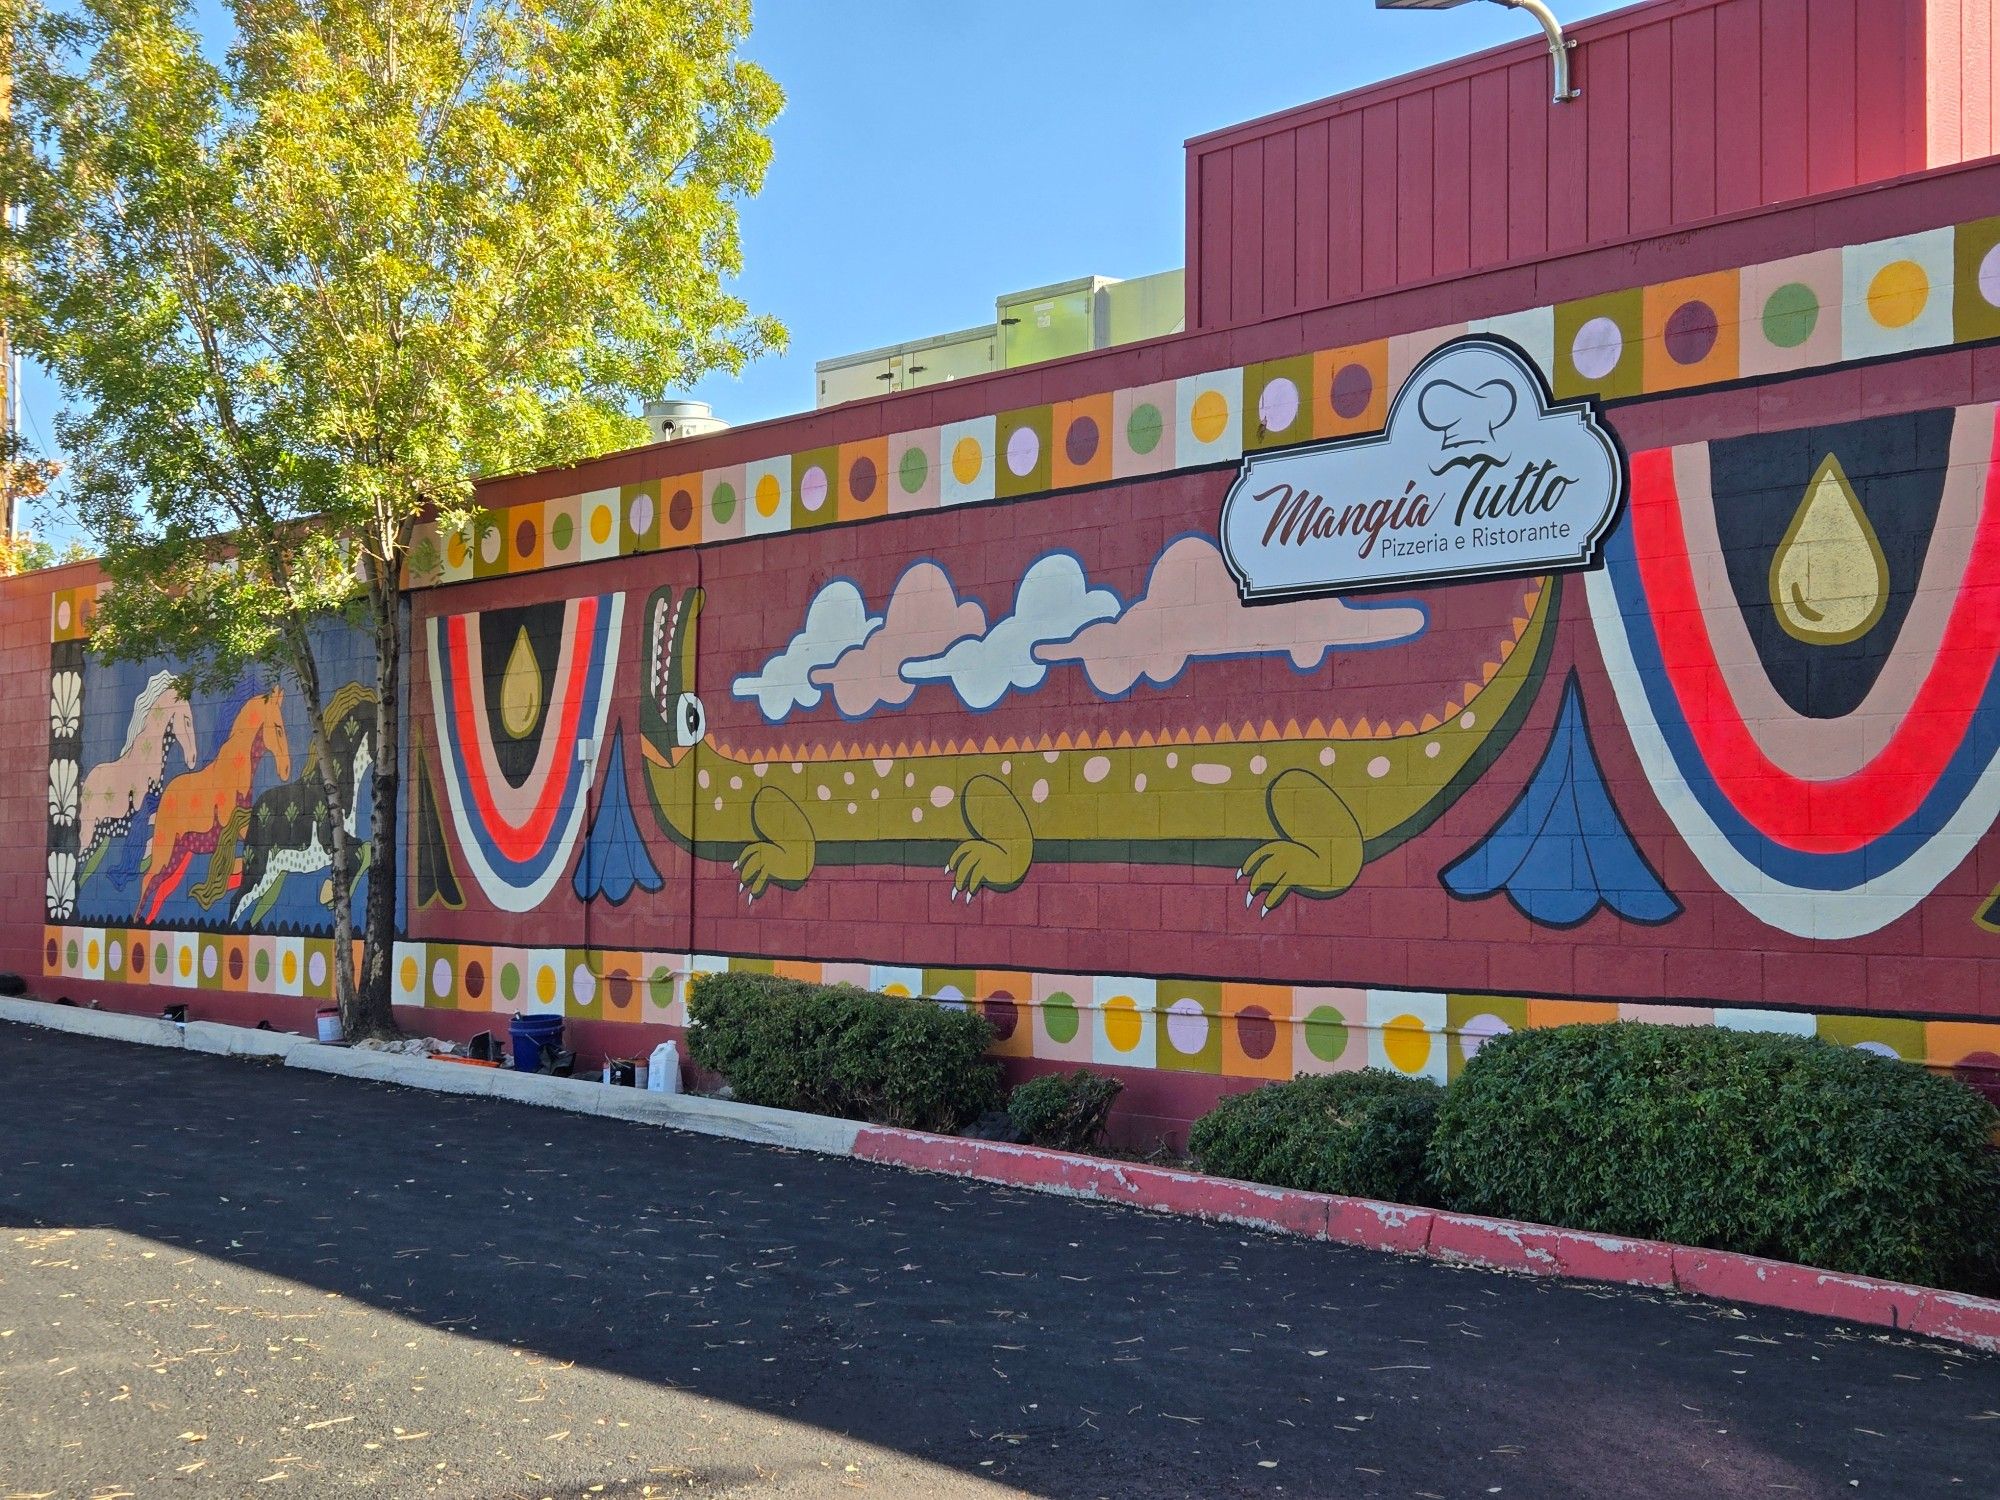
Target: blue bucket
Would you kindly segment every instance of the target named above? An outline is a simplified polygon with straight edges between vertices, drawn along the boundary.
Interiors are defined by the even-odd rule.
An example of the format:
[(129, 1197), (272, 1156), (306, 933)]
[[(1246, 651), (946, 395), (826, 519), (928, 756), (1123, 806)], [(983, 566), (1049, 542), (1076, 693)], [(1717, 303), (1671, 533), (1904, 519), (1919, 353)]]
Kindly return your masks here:
[(563, 1018), (558, 1015), (515, 1015), (510, 1022), (510, 1037), (513, 1065), (516, 1070), (533, 1073), (540, 1070), (543, 1052), (559, 1050), (563, 1029)]

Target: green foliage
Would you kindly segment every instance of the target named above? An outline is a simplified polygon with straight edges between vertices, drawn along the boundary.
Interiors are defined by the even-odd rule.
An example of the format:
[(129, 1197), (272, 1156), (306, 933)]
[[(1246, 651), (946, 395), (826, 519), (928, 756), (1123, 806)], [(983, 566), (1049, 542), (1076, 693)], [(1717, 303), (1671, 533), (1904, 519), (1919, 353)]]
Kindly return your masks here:
[(995, 1104), (999, 1091), (999, 1066), (983, 1057), (993, 1033), (984, 1018), (970, 1011), (949, 1009), (924, 1000), (892, 997), (844, 985), (825, 985), (755, 973), (730, 972), (703, 976), (691, 987), (689, 1049), (693, 1062), (723, 1076), (742, 1102), (943, 1132), (953, 1132)]
[(1991, 1107), (1971, 1090), (1912, 1065), (1807, 1038), (1622, 1023), (1525, 1031), (1488, 1041), (1454, 1084), (1439, 1117), (1428, 1164), (1446, 1204), (1454, 1209), (1752, 1253), (1843, 1271), (1936, 1285), (1964, 1278), (1991, 1248), (2000, 1190), (1987, 1140), (1997, 1120)]
[(1013, 1121), (1034, 1145), (1068, 1151), (1090, 1151), (1102, 1133), (1110, 1110), (1124, 1086), (1120, 1080), (1080, 1069), (1072, 1073), (1040, 1075), (1014, 1088), (1006, 1106)]
[(1407, 1203), (1431, 1202), (1425, 1174), (1425, 1154), (1445, 1090), (1431, 1082), (1373, 1069), (1325, 1075), (1306, 1075), (1226, 1098), (1194, 1124), (1189, 1137), (1190, 1153), (1204, 1172), (1279, 1186)]
[[(762, 185), (780, 90), (737, 52), (749, 29), (749, 0), (390, 0), (226, 0), (226, 27), (205, 51), (191, 0), (0, 0), (13, 111), (0, 125), (0, 199), (26, 210), (4, 230), (0, 314), (18, 346), (50, 370), (74, 405), (56, 424), (72, 462), (64, 501), (100, 546), (112, 589), (100, 602), (92, 645), (110, 658), (177, 657), (195, 682), (233, 683), (251, 668), (286, 670), (322, 742), (324, 702), (309, 624), (342, 615), (372, 635), (378, 661), (373, 835), (378, 851), (367, 925), (369, 987), (388, 1023), (402, 587), (436, 566), (435, 547), (416, 544), (419, 520), (464, 521), (478, 477), (573, 461), (644, 438), (633, 401), (743, 363), (784, 339), (725, 288), (740, 266), (736, 207)], [(347, 907), (360, 859), (337, 818), (325, 828), (333, 861), (337, 985), (348, 1011)]]

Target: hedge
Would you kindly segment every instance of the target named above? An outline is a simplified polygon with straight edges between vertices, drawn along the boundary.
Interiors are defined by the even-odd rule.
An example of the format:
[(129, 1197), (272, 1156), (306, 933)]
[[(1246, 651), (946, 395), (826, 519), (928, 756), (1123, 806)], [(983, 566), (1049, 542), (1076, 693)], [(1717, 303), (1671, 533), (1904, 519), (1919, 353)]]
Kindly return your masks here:
[(1006, 1107), (1014, 1123), (1033, 1145), (1079, 1153), (1093, 1148), (1104, 1128), (1110, 1109), (1124, 1086), (1120, 1080), (1080, 1069), (1073, 1073), (1040, 1075), (1014, 1088)]
[(994, 1106), (998, 1099), (999, 1069), (983, 1055), (993, 1039), (990, 1025), (974, 1011), (950, 1009), (926, 1000), (892, 997), (845, 985), (826, 985), (756, 973), (732, 972), (701, 976), (689, 991), (689, 1055), (695, 1063), (721, 1075), (741, 1102), (950, 1133)]
[(1936, 1285), (1977, 1281), (1992, 1257), (2000, 1184), (1988, 1138), (1997, 1121), (1993, 1108), (1969, 1088), (1909, 1064), (1814, 1039), (1618, 1022), (1527, 1031), (1489, 1040), (1454, 1083), (1437, 1117), (1427, 1165), (1446, 1206), (1458, 1210), (1752, 1253), (1840, 1271)]
[(1190, 1153), (1203, 1171), (1283, 1187), (1411, 1203), (1433, 1202), (1425, 1175), (1426, 1152), (1445, 1091), (1435, 1083), (1376, 1069), (1325, 1075), (1306, 1075), (1225, 1099), (1194, 1123), (1189, 1138)]

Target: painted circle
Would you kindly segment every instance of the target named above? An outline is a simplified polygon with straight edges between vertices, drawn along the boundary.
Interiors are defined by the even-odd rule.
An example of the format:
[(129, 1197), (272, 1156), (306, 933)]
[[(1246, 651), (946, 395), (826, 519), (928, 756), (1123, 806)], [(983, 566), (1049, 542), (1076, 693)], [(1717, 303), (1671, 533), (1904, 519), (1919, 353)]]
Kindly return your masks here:
[(1201, 392), (1192, 403), (1189, 413), (1190, 430), (1196, 441), (1204, 445), (1211, 444), (1221, 439), (1226, 430), (1230, 414), (1229, 401), (1220, 391), (1209, 389)]
[(1348, 363), (1338, 370), (1333, 379), (1330, 394), (1330, 401), (1335, 414), (1344, 420), (1352, 421), (1361, 417), (1368, 409), (1373, 399), (1375, 388), (1375, 380), (1370, 370), (1359, 363)]
[(1270, 1011), (1259, 1005), (1252, 1004), (1244, 1007), (1235, 1018), (1238, 1047), (1245, 1057), (1260, 1062), (1272, 1054), (1276, 1046), (1278, 1033), (1276, 1022)]
[(1976, 1051), (1961, 1058), (1953, 1065), (1955, 1076), (1984, 1095), (1993, 1103), (2000, 1107), (2000, 1054), (1988, 1051)]
[(72, 938), (67, 942), (65, 954), (65, 965), (72, 970), (78, 966), (80, 951), (78, 942)]
[(489, 525), (481, 528), (479, 538), (479, 554), (482, 561), (489, 565), (496, 563), (499, 558), (501, 546), (501, 532), (497, 525)]
[(1259, 398), (1259, 419), (1265, 431), (1270, 434), (1279, 434), (1289, 429), (1297, 418), (1301, 404), (1299, 388), (1290, 377), (1278, 376), (1267, 382)]
[(420, 967), (414, 955), (406, 955), (398, 968), (400, 986), (406, 991), (414, 991), (420, 979)]
[(1870, 313), (1881, 326), (1891, 329), (1907, 327), (1923, 312), (1931, 293), (1930, 279), (1922, 267), (1913, 260), (1903, 259), (1888, 263), (1878, 270), (1870, 282), (1866, 298)]
[[(148, 948), (143, 941), (133, 944), (130, 954), (130, 962), (133, 975), (143, 975), (148, 969)], [(56, 961), (55, 943), (51, 939), (47, 956), (49, 965), (53, 967)]]
[(905, 451), (899, 461), (897, 471), (898, 482), (906, 495), (914, 495), (923, 489), (929, 478), (929, 459), (921, 448), (913, 446)]
[(510, 1002), (517, 999), (520, 989), (520, 970), (515, 962), (507, 962), (500, 967), (500, 988), (503, 999)]
[(1383, 1051), (1390, 1064), (1401, 1072), (1413, 1074), (1418, 1072), (1428, 1063), (1433, 1045), (1432, 1037), (1418, 1017), (1404, 1013), (1389, 1021), (1383, 1028), (1382, 1037)]
[[(254, 978), (260, 983), (269, 982), (271, 975), (270, 952), (266, 949), (259, 949), (254, 956), (252, 965)], [(139, 950), (135, 950), (135, 958)]]
[(551, 544), (558, 551), (566, 550), (571, 546), (575, 538), (575, 518), (565, 511), (556, 515), (549, 525), (549, 536)]
[(636, 991), (633, 977), (626, 972), (620, 971), (606, 977), (606, 995), (609, 1005), (615, 1009), (624, 1009), (632, 1004)]
[(324, 986), (328, 981), (328, 959), (326, 953), (314, 951), (307, 958), (307, 982), (315, 988)]
[(1345, 1018), (1332, 1005), (1321, 1005), (1310, 1011), (1303, 1022), (1303, 1033), (1307, 1048), (1313, 1057), (1322, 1063), (1331, 1064), (1338, 1062), (1348, 1047), (1350, 1034)]
[(476, 960), (471, 960), (466, 965), (463, 978), (463, 990), (468, 999), (479, 1000), (486, 993), (487, 977), (483, 964)]
[(178, 960), (177, 967), (182, 978), (192, 978), (194, 970), (194, 955), (192, 950), (187, 948), (181, 948), (177, 956)]
[(1616, 323), (1608, 317), (1598, 316), (1587, 320), (1578, 328), (1572, 342), (1571, 359), (1579, 374), (1592, 381), (1606, 379), (1616, 370), (1624, 354), (1625, 342), (1624, 335)]
[(233, 982), (240, 982), (244, 977), (244, 956), (241, 950), (232, 948), (228, 954), (227, 963), (227, 976)]
[(1760, 317), (1764, 336), (1774, 346), (1785, 349), (1796, 349), (1811, 338), (1817, 326), (1821, 311), (1819, 296), (1809, 287), (1800, 282), (1789, 282), (1775, 289), (1766, 300)]
[(1096, 420), (1083, 414), (1072, 420), (1065, 433), (1064, 446), (1065, 457), (1070, 465), (1077, 467), (1088, 465), (1095, 457), (1100, 447), (1101, 437)]
[(454, 531), (447, 540), (445, 548), (447, 565), (455, 569), (463, 567), (467, 560), (467, 545), (462, 532)]
[(288, 986), (298, 981), (298, 954), (287, 949), (280, 958), (281, 981)]
[(1067, 1044), (1075, 1039), (1080, 1028), (1080, 1016), (1075, 1000), (1067, 992), (1057, 991), (1043, 1000), (1041, 1007), (1044, 1028), (1051, 1040), (1058, 1044)]
[(1176, 1051), (1186, 1055), (1198, 1054), (1207, 1043), (1210, 1029), (1209, 1018), (1199, 1002), (1191, 997), (1181, 997), (1168, 1006), (1165, 1023), (1169, 1043)]
[(955, 445), (951, 457), (951, 468), (953, 477), (960, 485), (971, 485), (979, 476), (983, 463), (983, 449), (975, 437), (966, 436), (959, 439)]
[[(56, 938), (50, 937), (45, 944), (45, 968), (54, 969), (59, 965), (61, 958), (61, 946)], [(144, 950), (135, 950), (136, 968), (142, 972), (144, 968), (144, 960), (138, 955)]]
[(523, 519), (516, 525), (515, 536), (515, 550), (517, 556), (526, 557), (532, 554), (536, 542), (537, 532), (533, 519)]
[(863, 455), (856, 458), (849, 467), (847, 477), (848, 493), (856, 503), (866, 503), (873, 498), (880, 480), (875, 462), (870, 456)]
[(754, 504), (757, 512), (762, 517), (769, 518), (775, 515), (782, 498), (781, 487), (775, 473), (766, 472), (757, 479), (753, 495)]
[(600, 504), (593, 507), (588, 519), (588, 533), (593, 543), (601, 545), (607, 543), (611, 534), (613, 523), (612, 512), (608, 506)]
[(1459, 1029), (1459, 1045), (1463, 1056), (1468, 1060), (1476, 1055), (1485, 1042), (1496, 1036), (1508, 1034), (1512, 1029), (1502, 1018), (1490, 1013), (1482, 1013), (1466, 1020)]
[(596, 980), (585, 963), (578, 963), (572, 971), (570, 989), (571, 995), (578, 1007), (586, 1007), (593, 1003), (596, 995)]
[(1035, 469), (1041, 455), (1041, 444), (1039, 435), (1034, 428), (1024, 425), (1015, 429), (1008, 438), (1006, 448), (1006, 460), (1009, 471), (1015, 478), (1027, 478)]
[(685, 531), (692, 522), (694, 515), (694, 501), (691, 492), (685, 487), (677, 487), (667, 505), (667, 522), (675, 532)]
[(66, 631), (70, 628), (72, 617), (72, 603), (67, 597), (59, 600), (56, 609), (57, 628)]
[(1126, 440), (1133, 453), (1143, 457), (1151, 454), (1158, 446), (1164, 434), (1165, 425), (1162, 413), (1156, 404), (1147, 402), (1137, 405), (1129, 414), (1126, 425)]
[(207, 979), (213, 979), (217, 976), (219, 964), (216, 947), (203, 943), (200, 954), (200, 964), (202, 976)]
[(169, 972), (168, 949), (164, 943), (155, 945), (153, 952), (153, 968), (155, 973), (165, 977)]
[(710, 508), (715, 521), (720, 524), (727, 524), (735, 514), (738, 502), (738, 497), (734, 486), (727, 481), (722, 481), (716, 485), (710, 496)]
[(123, 942), (114, 937), (107, 945), (107, 969), (114, 972), (123, 968), (126, 956)]
[(968, 1009), (964, 992), (957, 985), (945, 984), (929, 997), (942, 1008), (962, 1012)]
[(1681, 304), (1667, 319), (1663, 336), (1664, 347), (1670, 359), (1682, 366), (1697, 365), (1712, 352), (1719, 336), (1719, 321), (1713, 307), (1697, 299)]
[(1120, 1052), (1130, 1052), (1137, 1048), (1142, 1035), (1142, 1023), (1136, 1001), (1130, 995), (1115, 995), (1105, 1002), (1103, 1014), (1106, 1040), (1113, 1049)]
[(86, 967), (95, 968), (99, 965), (100, 954), (98, 941), (93, 938), (86, 945)]
[(1981, 261), (1976, 274), (1976, 284), (1981, 297), (1991, 306), (2000, 308), (2000, 242), (1988, 249)]
[(433, 962), (431, 969), (431, 987), (433, 995), (439, 998), (446, 998), (451, 994), (453, 986), (453, 968), (449, 958), (440, 957)]
[(1013, 1037), (1018, 1029), (1020, 1020), (1020, 1008), (1012, 996), (1002, 993), (995, 993), (987, 997), (980, 1008), (993, 1031), (996, 1040), (1005, 1041)]
[(654, 500), (650, 491), (642, 489), (634, 495), (627, 509), (628, 529), (635, 535), (643, 535), (651, 529), (655, 517)]
[(799, 482), (799, 498), (802, 506), (808, 513), (816, 513), (824, 507), (827, 501), (830, 489), (828, 477), (822, 466), (815, 464), (808, 467)]

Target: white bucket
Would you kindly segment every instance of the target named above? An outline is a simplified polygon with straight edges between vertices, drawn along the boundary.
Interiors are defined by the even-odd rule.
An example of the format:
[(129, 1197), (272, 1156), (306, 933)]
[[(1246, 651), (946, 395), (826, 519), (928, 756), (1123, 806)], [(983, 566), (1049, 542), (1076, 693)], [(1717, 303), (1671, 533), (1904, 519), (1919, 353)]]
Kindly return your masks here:
[(681, 1093), (681, 1063), (679, 1050), (673, 1041), (659, 1043), (651, 1055), (646, 1086), (650, 1091), (674, 1094)]
[(317, 1011), (317, 1039), (322, 1043), (341, 1043), (344, 1039), (344, 1030), (337, 1008), (328, 1007)]

